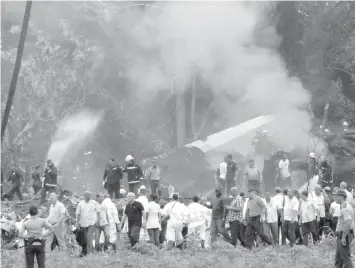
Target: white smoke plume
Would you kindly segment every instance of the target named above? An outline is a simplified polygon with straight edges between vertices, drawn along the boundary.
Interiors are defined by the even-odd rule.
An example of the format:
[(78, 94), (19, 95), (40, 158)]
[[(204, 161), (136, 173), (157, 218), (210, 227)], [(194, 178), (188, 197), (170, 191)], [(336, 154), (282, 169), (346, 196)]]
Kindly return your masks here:
[[(132, 64), (127, 75), (139, 90), (142, 98), (148, 98), (161, 90), (166, 88), (172, 78), (183, 79), (197, 75), (213, 90), (216, 100), (216, 111), (221, 116), (227, 116), (229, 126), (237, 124), (253, 116), (263, 114), (273, 114), (276, 119), (268, 128), (270, 134), (274, 140), (280, 142), (285, 147), (292, 147), (306, 144), (311, 123), (309, 114), (305, 111), (310, 99), (310, 95), (303, 87), (299, 79), (290, 76), (280, 55), (277, 50), (280, 40), (274, 26), (275, 22), (269, 21), (269, 13), (274, 11), (275, 4), (259, 2), (255, 3), (245, 2), (159, 2), (151, 7), (134, 27), (130, 29), (135, 44), (140, 50), (149, 51), (161, 51), (161, 57), (151, 60), (139, 55), (130, 55)], [(228, 101), (231, 97), (238, 101)]]
[(103, 116), (103, 112), (98, 112), (87, 110), (82, 111), (67, 117), (61, 120), (56, 131), (56, 133), (49, 149), (47, 159), (51, 159), (55, 165), (60, 166), (64, 160), (69, 160), (77, 154), (91, 139)]

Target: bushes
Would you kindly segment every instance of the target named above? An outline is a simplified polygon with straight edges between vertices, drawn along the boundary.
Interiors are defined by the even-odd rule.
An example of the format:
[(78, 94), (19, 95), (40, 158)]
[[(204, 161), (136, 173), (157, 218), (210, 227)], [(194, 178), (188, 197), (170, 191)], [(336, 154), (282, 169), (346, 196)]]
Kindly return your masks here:
[[(59, 253), (48, 254), (46, 258), (46, 268), (98, 268), (96, 267), (114, 268), (203, 268), (207, 267), (212, 268), (271, 268), (292, 267), (296, 268), (323, 267), (333, 267), (335, 251), (334, 241), (329, 239), (311, 248), (307, 248), (303, 246), (295, 246), (292, 250), (289, 246), (275, 247), (259, 247), (250, 252), (240, 247), (236, 249), (227, 247), (221, 243), (217, 244), (214, 248), (204, 250), (194, 249), (188, 249), (183, 252), (177, 251), (154, 251), (154, 254), (142, 254), (137, 252), (127, 251), (122, 251), (117, 254), (94, 254), (86, 258), (70, 257), (63, 258)], [(24, 267), (24, 255), (22, 249), (17, 252), (11, 251), (2, 251), (1, 262), (3, 268), (18, 267)], [(355, 246), (353, 243), (352, 248), (355, 253)]]

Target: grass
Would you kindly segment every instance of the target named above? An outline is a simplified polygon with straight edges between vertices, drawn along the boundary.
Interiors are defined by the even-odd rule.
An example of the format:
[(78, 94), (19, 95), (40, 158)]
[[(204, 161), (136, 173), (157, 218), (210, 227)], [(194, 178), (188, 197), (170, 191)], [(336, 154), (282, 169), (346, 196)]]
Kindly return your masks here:
[[(240, 268), (244, 267), (257, 268), (280, 268), (286, 267), (299, 268), (334, 267), (335, 241), (331, 239), (327, 239), (309, 249), (303, 246), (296, 246), (292, 249), (287, 246), (283, 246), (275, 248), (271, 247), (263, 247), (255, 248), (251, 251), (247, 251), (241, 247), (233, 248), (230, 245), (223, 242), (217, 242), (215, 247), (205, 250), (189, 248), (182, 252), (175, 249), (171, 251), (158, 250), (149, 246), (139, 252), (134, 252), (127, 250), (120, 251), (116, 254), (110, 253), (108, 254), (96, 253), (84, 258), (78, 258), (76, 253), (72, 256), (64, 256), (57, 252), (51, 253), (46, 256), (46, 268), (95, 268), (99, 267), (112, 268), (198, 268), (221, 268)], [(16, 267), (24, 267), (24, 255), (23, 250), (15, 251), (3, 251), (1, 255), (1, 267), (5, 268)], [(353, 242), (352, 248), (352, 252), (355, 252), (355, 246)]]

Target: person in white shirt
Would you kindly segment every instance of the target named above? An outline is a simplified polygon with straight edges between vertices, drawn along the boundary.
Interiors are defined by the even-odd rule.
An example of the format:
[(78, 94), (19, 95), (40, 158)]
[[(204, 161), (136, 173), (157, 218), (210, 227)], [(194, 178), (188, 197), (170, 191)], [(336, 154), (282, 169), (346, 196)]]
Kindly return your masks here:
[(319, 242), (321, 238), (324, 230), (323, 231), (325, 224), (325, 203), (324, 196), (322, 192), (321, 187), (318, 183), (316, 186), (315, 184), (315, 191), (310, 194), (309, 198), (313, 203), (316, 210), (316, 216), (318, 235), (318, 240)]
[(51, 193), (49, 197), (50, 203), (51, 203), (49, 211), (49, 215), (47, 219), (48, 223), (52, 225), (54, 229), (54, 233), (48, 236), (47, 240), (46, 241), (46, 248), (49, 252), (51, 248), (51, 247), (54, 237), (56, 237), (61, 251), (66, 252), (66, 250), (65, 235), (68, 229), (65, 221), (67, 218), (67, 211), (63, 203), (62, 203), (58, 201), (58, 197), (56, 193)]
[(85, 190), (84, 195), (84, 200), (80, 201), (77, 207), (76, 212), (76, 229), (82, 228), (84, 235), (85, 241), (82, 248), (81, 256), (84, 256), (93, 252), (93, 244), (92, 239), (96, 229), (95, 226), (98, 226), (100, 222), (100, 212), (99, 207), (96, 201), (91, 199), (91, 193)]
[[(136, 201), (141, 203), (143, 206), (145, 211), (147, 211), (149, 205), (149, 201), (146, 195), (146, 188), (143, 184), (138, 190), (138, 195), (139, 193), (138, 199), (137, 197)], [(146, 228), (141, 228), (140, 231), (140, 241), (149, 241), (149, 236), (147, 231)]]
[(109, 228), (109, 241), (112, 246), (114, 251), (116, 252), (116, 245), (118, 233), (120, 230), (120, 222), (118, 214), (118, 211), (116, 206), (112, 201), (109, 194), (106, 194), (104, 199), (102, 203), (104, 205), (107, 207), (108, 220)]
[(172, 201), (166, 204), (163, 210), (164, 218), (168, 220), (166, 234), (166, 238), (168, 242), (167, 249), (171, 249), (174, 245), (181, 245), (183, 241), (182, 232), (183, 226), (184, 226), (187, 209), (185, 205), (179, 202), (179, 197), (176, 193), (172, 195)]
[(340, 211), (341, 209), (340, 204), (339, 204), (334, 201), (333, 203), (332, 201), (330, 208), (329, 213), (331, 217), (331, 229), (335, 232), (338, 220), (338, 217), (340, 217)]
[(154, 246), (155, 244), (158, 248), (160, 244), (160, 243), (159, 239), (161, 227), (160, 225), (161, 219), (160, 206), (157, 202), (157, 196), (155, 195), (151, 195), (150, 198), (151, 201), (149, 203), (146, 210), (146, 218), (147, 216), (146, 224), (146, 228), (149, 235), (150, 241)]
[(278, 232), (277, 230), (278, 236), (278, 241), (280, 241), (280, 234), (282, 227), (282, 223), (281, 219), (283, 215), (283, 211), (284, 201), (285, 196), (283, 193), (281, 188), (280, 187), (276, 187), (275, 190), (276, 195), (273, 198), (277, 208), (278, 212)]
[(210, 247), (211, 243), (211, 235), (210, 231), (212, 216), (212, 207), (211, 202), (207, 201), (205, 203), (205, 207), (207, 208), (206, 213), (206, 218), (208, 219), (207, 223), (207, 227), (205, 232), (206, 236), (205, 241), (205, 248), (206, 248)]
[(309, 195), (307, 191), (303, 191), (301, 197), (301, 203), (299, 212), (300, 216), (300, 221), (302, 225), (303, 240), (303, 244), (308, 247), (308, 238), (309, 234), (312, 234), (314, 244), (317, 240), (317, 236), (316, 221), (315, 222), (316, 217), (315, 208), (313, 203), (309, 200), (308, 199), (308, 195)]
[(278, 245), (278, 216), (277, 203), (275, 199), (271, 197), (271, 195), (268, 191), (265, 195), (265, 199), (267, 208), (267, 216), (264, 223), (264, 231), (266, 235), (273, 239), (275, 245)]
[(105, 252), (108, 248), (110, 236), (109, 230), (109, 226), (108, 209), (105, 203), (103, 203), (104, 198), (103, 194), (99, 193), (98, 193), (96, 197), (97, 197), (98, 206), (100, 213), (100, 220), (98, 225), (96, 225), (95, 234), (95, 249), (100, 252), (100, 240), (101, 232), (105, 233), (104, 234), (104, 250)]
[(350, 204), (352, 204), (353, 199), (353, 195), (347, 190), (347, 184), (346, 182), (342, 182), (341, 181), (340, 186), (339, 188), (344, 190), (346, 193), (347, 194), (346, 201), (347, 202)]
[(287, 190), (287, 195), (285, 198), (283, 217), (282, 236), (286, 238), (290, 241), (290, 246), (293, 247), (295, 243), (296, 238), (295, 231), (297, 222), (298, 224), (297, 217), (298, 219), (299, 200), (294, 196), (294, 192), (291, 188)]
[(193, 198), (193, 202), (187, 206), (187, 216), (186, 214), (187, 219), (186, 222), (188, 222), (188, 231), (189, 235), (194, 234), (200, 235), (199, 236), (201, 240), (201, 248), (205, 248), (206, 232), (207, 225), (209, 220), (208, 215), (207, 208), (204, 206), (198, 203), (199, 199), (196, 195)]
[(285, 154), (283, 154), (282, 157), (282, 159), (280, 160), (278, 165), (280, 174), (278, 182), (279, 187), (292, 187), (291, 173), (290, 170), (290, 163)]

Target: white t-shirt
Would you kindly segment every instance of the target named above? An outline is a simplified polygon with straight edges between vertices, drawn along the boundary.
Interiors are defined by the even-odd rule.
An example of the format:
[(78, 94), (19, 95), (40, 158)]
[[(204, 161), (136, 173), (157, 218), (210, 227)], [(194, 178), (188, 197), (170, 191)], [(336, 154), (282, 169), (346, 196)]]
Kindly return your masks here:
[(294, 210), (298, 212), (299, 206), (299, 200), (295, 197), (294, 197), (290, 200), (288, 196), (285, 196), (284, 215), (284, 220), (291, 221), (297, 221), (297, 213), (294, 214)]
[(47, 219), (49, 223), (53, 224), (58, 223), (59, 220), (63, 214), (66, 214), (66, 210), (67, 211), (63, 203), (56, 201), (55, 205), (51, 204), (50, 206), (49, 215)]
[(320, 217), (325, 217), (325, 206), (324, 197), (322, 193), (318, 196), (315, 192), (312, 192), (308, 198), (313, 202), (314, 206), (316, 209), (316, 215)]
[(281, 171), (281, 174), (283, 178), (287, 178), (291, 176), (291, 175), (289, 171), (289, 161), (288, 159), (284, 160), (281, 159), (279, 163), (279, 167)]
[(189, 223), (189, 227), (192, 228), (206, 223), (209, 219), (207, 215), (208, 211), (207, 213), (208, 208), (198, 203), (194, 202), (187, 207), (187, 218)]
[(335, 203), (337, 202), (332, 202), (331, 207), (330, 205), (330, 210), (332, 213), (332, 217), (340, 217), (340, 204)]
[(148, 219), (146, 225), (146, 227), (147, 229), (160, 228), (159, 216), (160, 210), (160, 205), (153, 201), (151, 202), (149, 202), (146, 212), (148, 212)]
[(183, 204), (178, 201), (172, 201), (165, 205), (165, 206), (163, 210), (163, 214), (166, 215), (170, 215), (170, 220), (169, 218), (168, 224), (179, 223), (183, 223), (187, 214), (187, 207)]

